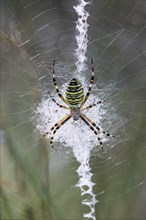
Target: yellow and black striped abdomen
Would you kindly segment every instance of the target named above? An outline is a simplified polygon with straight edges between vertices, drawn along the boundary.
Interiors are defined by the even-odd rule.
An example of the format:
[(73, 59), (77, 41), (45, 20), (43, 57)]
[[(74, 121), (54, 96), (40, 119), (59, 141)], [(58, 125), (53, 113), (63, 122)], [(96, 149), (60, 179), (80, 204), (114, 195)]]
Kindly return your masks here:
[(79, 107), (82, 101), (83, 101), (84, 95), (84, 91), (82, 85), (77, 79), (73, 78), (69, 83), (66, 90), (66, 98), (67, 102), (70, 106), (74, 108)]

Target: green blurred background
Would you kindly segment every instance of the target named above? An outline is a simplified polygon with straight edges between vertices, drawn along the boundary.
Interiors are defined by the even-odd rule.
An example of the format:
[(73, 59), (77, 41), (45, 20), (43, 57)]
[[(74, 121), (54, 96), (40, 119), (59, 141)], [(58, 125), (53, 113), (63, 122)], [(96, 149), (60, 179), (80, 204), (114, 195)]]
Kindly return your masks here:
[[(54, 152), (45, 140), (41, 143), (37, 142), (38, 134), (35, 130), (36, 118), (34, 112), (44, 93), (53, 89), (51, 67), (54, 58), (58, 60), (57, 70), (58, 74), (58, 81), (60, 85), (70, 78), (76, 61), (73, 54), (76, 47), (75, 34), (75, 23), (77, 16), (73, 8), (77, 1), (71, 0), (21, 1), (10, 0), (1, 2), (1, 33), (0, 37), (1, 57), (1, 116), (0, 120), (1, 130), (0, 136), (1, 140), (1, 219), (26, 219), (30, 220), (57, 219), (83, 219), (83, 213), (89, 210), (81, 204), (80, 190), (75, 186), (78, 181), (76, 170), (79, 165), (73, 156), (71, 150), (58, 145), (58, 150)], [(96, 204), (96, 219), (107, 220), (138, 220), (145, 219), (145, 111), (145, 27), (146, 23), (144, 1), (116, 1), (112, 0), (104, 1), (93, 0), (91, 5), (87, 5), (86, 10), (90, 12), (88, 33), (89, 43), (87, 55), (88, 59), (94, 57), (97, 73), (95, 79), (97, 87), (106, 91), (106, 86), (111, 83), (118, 91), (113, 98), (113, 107), (121, 117), (125, 118), (124, 130), (120, 131), (122, 141), (113, 148), (109, 148), (106, 154), (100, 155), (93, 152), (90, 163), (92, 169), (94, 186), (94, 192), (100, 202)], [(124, 28), (121, 35), (110, 45), (111, 40), (116, 37), (116, 33)], [(87, 79), (91, 76), (88, 70)]]

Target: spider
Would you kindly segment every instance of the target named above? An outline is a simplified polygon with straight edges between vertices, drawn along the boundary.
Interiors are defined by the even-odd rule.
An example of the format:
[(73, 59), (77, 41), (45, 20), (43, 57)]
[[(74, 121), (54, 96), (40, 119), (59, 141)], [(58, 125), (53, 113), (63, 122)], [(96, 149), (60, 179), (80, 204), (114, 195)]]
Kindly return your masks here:
[(59, 105), (59, 107), (70, 111), (70, 113), (66, 115), (53, 126), (50, 130), (50, 132), (46, 132), (42, 137), (44, 137), (50, 133), (51, 131), (52, 133), (52, 134), (50, 138), (50, 144), (53, 149), (53, 142), (54, 136), (57, 130), (59, 129), (72, 117), (74, 121), (78, 121), (80, 117), (86, 125), (93, 131), (103, 149), (103, 144), (101, 139), (98, 134), (98, 132), (103, 133), (103, 135), (107, 136), (114, 137), (114, 136), (108, 133), (107, 133), (101, 129), (84, 114), (82, 112), (97, 105), (102, 103), (108, 99), (104, 99), (85, 107), (84, 106), (86, 102), (90, 95), (94, 80), (94, 70), (93, 59), (91, 58), (92, 71), (92, 75), (90, 81), (89, 88), (84, 98), (84, 90), (81, 83), (75, 78), (72, 79), (68, 84), (66, 90), (66, 100), (60, 92), (55, 78), (55, 68), (54, 70), (55, 64), (55, 59), (53, 62), (53, 83), (55, 87), (57, 94), (59, 97), (67, 106), (62, 105), (57, 102), (51, 95), (48, 91), (48, 93), (50, 96), (53, 102), (55, 102), (58, 107)]

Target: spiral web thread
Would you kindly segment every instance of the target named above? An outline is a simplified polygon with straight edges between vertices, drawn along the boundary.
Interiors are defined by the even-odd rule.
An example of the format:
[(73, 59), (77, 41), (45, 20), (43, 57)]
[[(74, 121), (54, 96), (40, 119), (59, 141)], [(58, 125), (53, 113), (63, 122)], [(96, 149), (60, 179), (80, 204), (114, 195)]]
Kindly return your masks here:
[[(86, 195), (86, 199), (83, 199), (82, 203), (90, 208), (90, 212), (83, 215), (85, 219), (86, 218), (89, 218), (94, 220), (96, 219), (95, 214), (95, 205), (97, 202), (95, 194), (93, 192), (93, 186), (95, 185), (92, 181), (92, 176), (91, 169), (89, 164), (90, 156), (90, 148), (86, 146), (86, 142), (84, 145), (76, 146), (73, 147), (73, 153), (77, 160), (80, 164), (79, 169), (78, 167), (77, 172), (78, 174), (80, 179), (76, 186), (80, 188), (82, 196)], [(76, 65), (78, 74), (79, 73), (81, 73), (86, 70), (86, 66), (85, 63), (87, 59), (86, 54), (87, 51), (88, 37), (87, 33), (89, 24), (88, 26), (87, 20), (89, 16), (89, 13), (84, 9), (86, 5), (90, 3), (91, 2), (86, 2), (83, 0), (78, 0), (78, 5), (73, 7), (78, 15), (78, 19), (76, 23), (76, 33), (75, 37), (77, 42), (77, 48), (75, 51), (75, 56), (77, 59)]]

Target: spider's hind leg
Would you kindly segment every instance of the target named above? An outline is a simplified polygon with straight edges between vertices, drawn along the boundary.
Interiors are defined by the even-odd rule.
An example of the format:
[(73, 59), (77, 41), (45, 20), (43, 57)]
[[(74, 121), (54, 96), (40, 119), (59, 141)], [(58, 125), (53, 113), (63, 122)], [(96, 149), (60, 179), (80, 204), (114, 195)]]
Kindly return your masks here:
[(69, 108), (65, 106), (58, 103), (51, 95), (49, 91), (48, 92), (48, 93), (50, 96), (52, 100), (55, 104), (61, 108), (68, 110), (69, 110)]
[(58, 87), (57, 84), (55, 77), (55, 68), (54, 70), (55, 64), (55, 59), (53, 62), (53, 83), (55, 87), (57, 94), (62, 101), (67, 104), (67, 101), (66, 100), (60, 92)]
[(96, 103), (94, 103), (90, 105), (83, 108), (82, 107), (82, 111), (86, 110), (95, 106), (104, 102), (110, 98), (106, 98), (106, 99), (101, 100)]
[(92, 71), (92, 76), (91, 74), (90, 84), (88, 90), (84, 99), (81, 106), (83, 106), (86, 102), (89, 97), (89, 96), (91, 92), (92, 87), (94, 82), (94, 69), (93, 60), (91, 57)]

